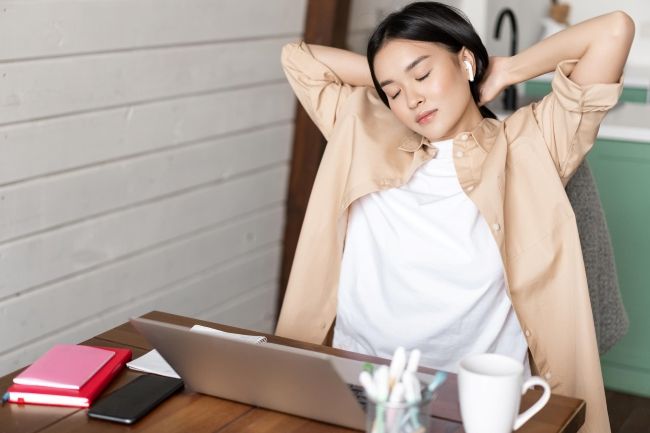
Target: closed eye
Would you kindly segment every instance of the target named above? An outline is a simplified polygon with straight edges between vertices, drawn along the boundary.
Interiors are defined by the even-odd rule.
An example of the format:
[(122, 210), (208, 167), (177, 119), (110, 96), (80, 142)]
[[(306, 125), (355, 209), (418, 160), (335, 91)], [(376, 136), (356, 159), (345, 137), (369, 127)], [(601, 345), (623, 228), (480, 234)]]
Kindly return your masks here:
[[(430, 74), (431, 71), (429, 71), (423, 76), (415, 79), (418, 81), (422, 81), (427, 78)], [(396, 98), (401, 92), (402, 91), (398, 91), (395, 95), (391, 96), (392, 101), (393, 100), (396, 99)]]

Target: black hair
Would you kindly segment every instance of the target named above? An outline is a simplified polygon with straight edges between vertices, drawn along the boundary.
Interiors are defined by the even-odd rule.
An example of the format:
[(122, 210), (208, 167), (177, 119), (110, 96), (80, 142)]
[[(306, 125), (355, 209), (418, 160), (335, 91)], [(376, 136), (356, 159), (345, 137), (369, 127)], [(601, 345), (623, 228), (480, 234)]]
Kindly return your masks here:
[[(476, 103), (480, 101), (479, 87), (485, 76), (489, 63), (489, 56), (483, 43), (466, 16), (459, 9), (436, 2), (414, 2), (384, 18), (370, 37), (367, 48), (367, 57), (374, 86), (385, 105), (389, 106), (388, 99), (376, 78), (374, 68), (374, 60), (377, 53), (386, 42), (393, 39), (402, 39), (438, 43), (452, 53), (458, 53), (464, 47), (474, 54), (476, 70), (474, 81), (469, 83), (471, 95)], [(479, 110), (483, 117), (496, 118), (495, 114), (483, 105)]]

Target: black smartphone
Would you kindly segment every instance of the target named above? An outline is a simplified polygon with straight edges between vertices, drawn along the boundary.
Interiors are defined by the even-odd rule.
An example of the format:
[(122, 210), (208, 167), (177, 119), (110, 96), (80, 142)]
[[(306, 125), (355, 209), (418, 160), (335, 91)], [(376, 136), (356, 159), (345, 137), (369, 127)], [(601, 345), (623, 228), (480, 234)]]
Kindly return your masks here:
[(183, 380), (150, 374), (138, 377), (100, 400), (89, 409), (87, 416), (127, 424), (133, 424), (167, 398), (176, 392), (183, 388)]

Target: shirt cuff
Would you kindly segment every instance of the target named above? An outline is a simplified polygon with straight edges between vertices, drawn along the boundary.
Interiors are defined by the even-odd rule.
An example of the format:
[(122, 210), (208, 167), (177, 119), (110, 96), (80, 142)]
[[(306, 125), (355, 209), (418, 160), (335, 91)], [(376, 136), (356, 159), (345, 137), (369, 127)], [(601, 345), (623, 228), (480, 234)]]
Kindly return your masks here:
[(622, 76), (617, 83), (601, 83), (585, 85), (579, 85), (568, 78), (578, 61), (576, 60), (566, 60), (558, 63), (552, 82), (552, 88), (559, 102), (566, 110), (574, 112), (607, 111), (617, 103), (622, 91)]

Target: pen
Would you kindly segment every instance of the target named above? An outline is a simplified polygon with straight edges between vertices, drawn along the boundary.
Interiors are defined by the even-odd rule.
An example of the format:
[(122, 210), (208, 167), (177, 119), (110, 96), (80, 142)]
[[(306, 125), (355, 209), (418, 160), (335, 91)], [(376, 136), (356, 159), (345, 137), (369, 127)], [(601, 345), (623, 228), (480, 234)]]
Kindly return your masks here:
[(418, 365), (420, 360), (421, 354), (420, 350), (416, 349), (413, 349), (410, 353), (408, 362), (405, 371), (409, 372), (413, 372), (413, 373), (417, 371)]
[(383, 364), (375, 370), (374, 377), (374, 385), (376, 401), (376, 408), (375, 421), (372, 429), (373, 433), (385, 433), (384, 420), (385, 403), (389, 395), (389, 368)]
[(445, 381), (447, 377), (447, 373), (439, 371), (435, 374), (434, 378), (423, 392), (423, 399), (427, 400), (431, 398), (435, 390)]
[(391, 388), (399, 381), (406, 365), (406, 353), (404, 347), (399, 346), (395, 351), (392, 359), (390, 365), (389, 384)]
[(395, 408), (390, 406), (391, 403), (395, 404), (399, 404), (403, 402), (404, 394), (404, 384), (401, 382), (397, 382), (392, 389), (388, 400), (389, 406), (386, 410), (386, 430), (389, 432), (397, 431), (399, 427), (400, 421), (399, 417), (403, 411), (403, 409)]
[(408, 411), (404, 415), (399, 427), (400, 430), (410, 422), (411, 426), (414, 430), (420, 427), (420, 423), (417, 416), (418, 410), (415, 404), (421, 401), (420, 387), (420, 383), (414, 372), (406, 371), (403, 376), (402, 381), (404, 385), (404, 396), (406, 401), (410, 406)]
[(420, 384), (417, 378), (414, 373), (406, 371), (403, 376), (402, 381), (404, 385), (404, 396), (407, 403), (412, 403), (421, 400), (420, 388)]
[(368, 371), (362, 371), (359, 376), (359, 380), (361, 384), (364, 388), (366, 393), (369, 398), (376, 400), (376, 392), (373, 381), (372, 377)]
[(374, 386), (377, 400), (381, 402), (385, 402), (388, 397), (389, 393), (389, 370), (387, 366), (383, 365), (375, 370), (374, 379)]
[(405, 389), (405, 387), (403, 383), (399, 382), (394, 385), (389, 397), (388, 402), (393, 403), (400, 403), (404, 397)]

